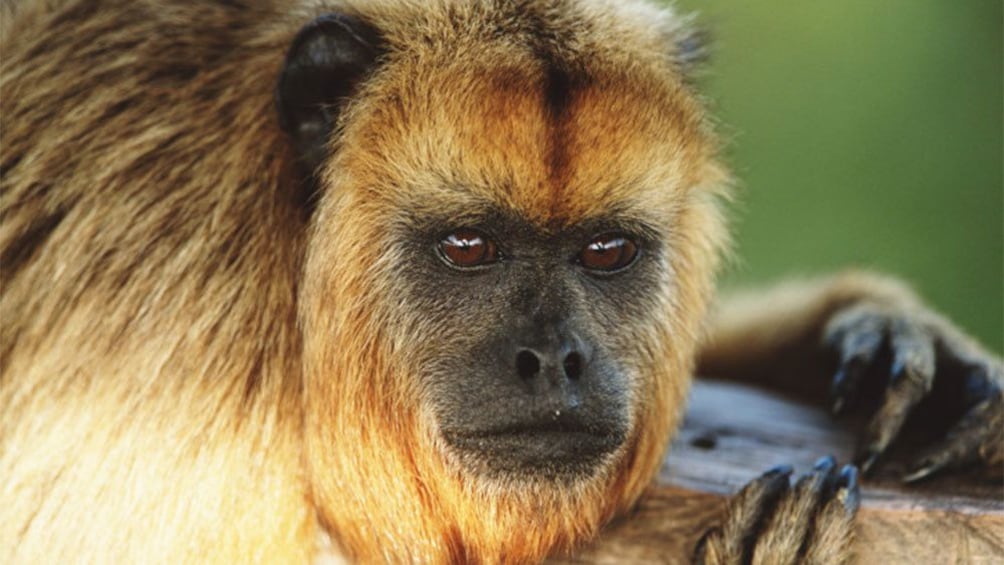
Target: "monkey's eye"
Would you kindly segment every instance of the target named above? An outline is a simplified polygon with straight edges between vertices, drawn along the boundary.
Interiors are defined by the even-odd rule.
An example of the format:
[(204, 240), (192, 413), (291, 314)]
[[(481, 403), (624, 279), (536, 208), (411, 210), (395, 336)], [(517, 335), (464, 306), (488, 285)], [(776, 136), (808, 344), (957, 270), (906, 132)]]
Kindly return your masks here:
[(451, 265), (462, 268), (470, 268), (498, 262), (499, 256), (496, 243), (479, 231), (464, 228), (459, 229), (444, 236), (438, 246), (441, 256)]
[(616, 233), (607, 233), (595, 237), (579, 254), (577, 260), (585, 268), (593, 271), (606, 272), (618, 271), (631, 265), (638, 255), (638, 247), (636, 243), (624, 235)]

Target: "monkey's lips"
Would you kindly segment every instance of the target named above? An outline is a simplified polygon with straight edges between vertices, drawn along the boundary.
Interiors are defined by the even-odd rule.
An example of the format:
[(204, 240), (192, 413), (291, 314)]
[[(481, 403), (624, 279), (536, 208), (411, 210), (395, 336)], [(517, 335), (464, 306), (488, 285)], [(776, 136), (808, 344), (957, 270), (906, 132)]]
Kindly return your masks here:
[(604, 426), (592, 426), (579, 423), (549, 421), (536, 423), (524, 423), (483, 430), (459, 430), (444, 432), (444, 438), (465, 465), (478, 471), (511, 475), (539, 476), (580, 475), (595, 470), (604, 457), (617, 449), (624, 442), (624, 433)]

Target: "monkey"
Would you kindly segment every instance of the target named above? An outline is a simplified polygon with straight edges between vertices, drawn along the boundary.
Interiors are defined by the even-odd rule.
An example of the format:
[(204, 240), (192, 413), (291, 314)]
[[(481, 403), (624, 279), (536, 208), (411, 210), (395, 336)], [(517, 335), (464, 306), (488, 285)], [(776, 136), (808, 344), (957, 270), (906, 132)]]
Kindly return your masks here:
[[(945, 439), (919, 455), (910, 480), (966, 466), (993, 468), (1001, 462), (1001, 362), (893, 279), (856, 272), (714, 303), (715, 279), (730, 242), (724, 206), (734, 190), (713, 123), (690, 77), (703, 55), (690, 18), (642, 0), (419, 0), (242, 1), (62, 0), (5, 5), (0, 30), (0, 281), (0, 561), (7, 563), (88, 562), (308, 563), (329, 551), (354, 563), (529, 563), (570, 552), (634, 506), (656, 473), (679, 421), (693, 374), (750, 380), (831, 399), (836, 411), (854, 408), (872, 387), (881, 402), (857, 461), (864, 472), (877, 463), (916, 407), (931, 400), (946, 418)], [(731, 498), (720, 522), (697, 541), (692, 555), (667, 556), (668, 562), (844, 562), (850, 557), (859, 491), (858, 467), (825, 458), (793, 485), (791, 467), (772, 468)]]

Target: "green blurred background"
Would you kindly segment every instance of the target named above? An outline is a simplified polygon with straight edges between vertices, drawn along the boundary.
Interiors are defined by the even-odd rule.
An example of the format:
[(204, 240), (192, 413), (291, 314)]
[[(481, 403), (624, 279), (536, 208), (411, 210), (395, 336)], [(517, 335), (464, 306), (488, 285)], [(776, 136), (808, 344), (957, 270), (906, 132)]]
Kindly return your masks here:
[(712, 59), (700, 80), (729, 143), (728, 159), (740, 180), (739, 203), (735, 210), (738, 259), (725, 280), (725, 287), (766, 283), (787, 275), (829, 272), (848, 266), (868, 267), (897, 275), (909, 281), (928, 301), (998, 352), (1004, 349), (1004, 213), (1002, 122), (1002, 2), (998, 0), (807, 0), (740, 2), (733, 0), (677, 0), (680, 12), (697, 12), (700, 24), (712, 33)]

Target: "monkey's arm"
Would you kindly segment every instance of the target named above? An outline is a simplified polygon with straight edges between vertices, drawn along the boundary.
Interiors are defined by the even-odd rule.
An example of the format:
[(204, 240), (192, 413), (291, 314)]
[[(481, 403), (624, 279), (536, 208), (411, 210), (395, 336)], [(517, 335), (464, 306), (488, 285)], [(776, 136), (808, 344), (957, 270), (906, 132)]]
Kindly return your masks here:
[(947, 437), (922, 453), (904, 478), (914, 481), (945, 469), (965, 466), (981, 461), (996, 468), (1004, 461), (1004, 371), (1001, 361), (926, 306), (901, 282), (868, 273), (850, 273), (826, 279), (787, 283), (764, 292), (739, 294), (722, 303), (712, 317), (707, 337), (698, 356), (698, 375), (752, 381), (822, 401), (829, 394), (829, 404), (835, 414), (874, 397), (879, 407), (868, 426), (856, 460), (866, 472), (900, 432), (908, 416), (920, 406), (946, 424)]

